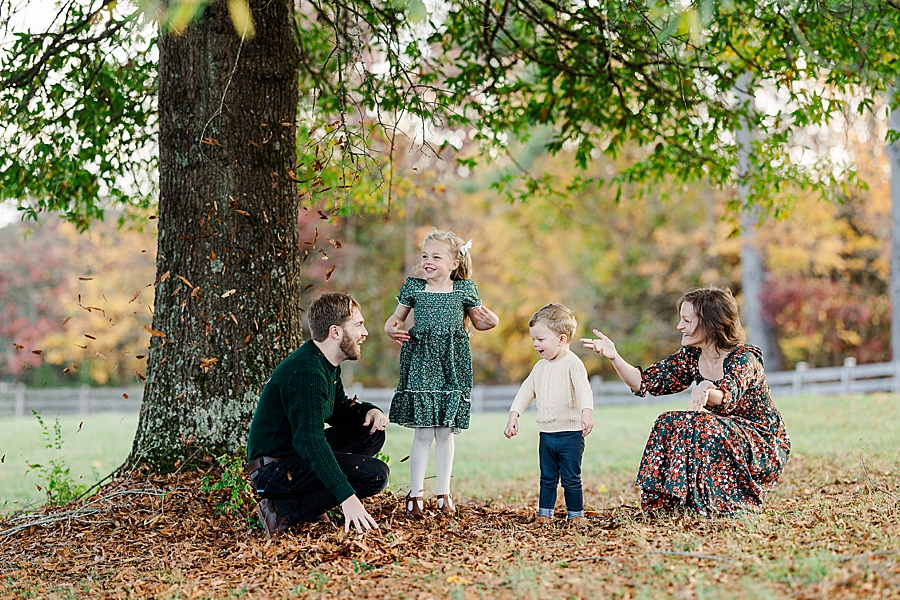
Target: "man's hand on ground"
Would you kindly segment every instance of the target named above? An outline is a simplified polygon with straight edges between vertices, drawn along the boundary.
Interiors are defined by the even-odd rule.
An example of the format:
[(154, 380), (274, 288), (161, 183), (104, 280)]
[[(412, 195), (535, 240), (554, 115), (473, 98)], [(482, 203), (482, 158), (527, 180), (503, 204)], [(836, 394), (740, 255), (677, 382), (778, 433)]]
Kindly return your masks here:
[(367, 412), (363, 425), (364, 427), (371, 425), (370, 435), (379, 430), (385, 430), (389, 422), (388, 417), (384, 415), (384, 413), (377, 409), (373, 408)]
[(358, 532), (368, 531), (372, 529), (377, 529), (378, 525), (372, 516), (368, 513), (359, 499), (356, 495), (352, 495), (341, 503), (341, 507), (345, 517), (345, 533), (350, 531), (351, 522), (354, 524)]

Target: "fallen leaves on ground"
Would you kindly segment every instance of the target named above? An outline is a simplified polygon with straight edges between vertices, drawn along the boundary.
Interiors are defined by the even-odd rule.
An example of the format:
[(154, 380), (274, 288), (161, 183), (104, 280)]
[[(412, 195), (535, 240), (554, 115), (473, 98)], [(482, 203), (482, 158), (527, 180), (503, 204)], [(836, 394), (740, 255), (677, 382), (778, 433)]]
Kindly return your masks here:
[(403, 510), (402, 497), (387, 491), (364, 502), (381, 526), (374, 534), (344, 533), (339, 512), (331, 514), (335, 524), (303, 524), (270, 541), (253, 522), (254, 506), (245, 506), (244, 514), (214, 515), (217, 498), (199, 492), (201, 472), (164, 476), (134, 474), (114, 481), (77, 505), (11, 516), (0, 522), (0, 592), (4, 597), (213, 598), (231, 597), (278, 598), (307, 595), (341, 598), (490, 598), (685, 597), (900, 598), (900, 547), (898, 473), (855, 470), (825, 460), (793, 457), (780, 487), (770, 496), (764, 511), (729, 519), (704, 519), (688, 512), (649, 519), (630, 501), (620, 501), (627, 482), (606, 494), (587, 492), (588, 519), (539, 521), (534, 508), (520, 504), (460, 502), (454, 516), (441, 515), (432, 503), (423, 519), (409, 519)]

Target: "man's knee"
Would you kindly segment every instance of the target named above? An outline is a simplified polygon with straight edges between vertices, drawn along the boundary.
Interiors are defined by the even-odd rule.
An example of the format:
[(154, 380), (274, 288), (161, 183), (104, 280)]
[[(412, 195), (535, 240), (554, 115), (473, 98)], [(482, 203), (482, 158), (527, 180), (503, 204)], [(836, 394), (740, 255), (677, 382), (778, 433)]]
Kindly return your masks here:
[(388, 465), (382, 461), (374, 458), (364, 458), (365, 468), (364, 473), (360, 473), (358, 477), (353, 481), (353, 485), (360, 497), (365, 497), (377, 494), (383, 490), (388, 484), (390, 471)]

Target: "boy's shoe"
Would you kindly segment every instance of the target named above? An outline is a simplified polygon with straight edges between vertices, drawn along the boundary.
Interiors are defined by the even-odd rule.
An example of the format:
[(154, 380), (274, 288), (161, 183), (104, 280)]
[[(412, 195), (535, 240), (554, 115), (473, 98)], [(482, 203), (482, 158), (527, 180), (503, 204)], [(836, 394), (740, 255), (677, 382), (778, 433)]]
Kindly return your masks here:
[(270, 507), (267, 499), (261, 499), (257, 506), (257, 515), (261, 522), (267, 538), (273, 538), (278, 534), (288, 529), (290, 525), (287, 520), (280, 516)]

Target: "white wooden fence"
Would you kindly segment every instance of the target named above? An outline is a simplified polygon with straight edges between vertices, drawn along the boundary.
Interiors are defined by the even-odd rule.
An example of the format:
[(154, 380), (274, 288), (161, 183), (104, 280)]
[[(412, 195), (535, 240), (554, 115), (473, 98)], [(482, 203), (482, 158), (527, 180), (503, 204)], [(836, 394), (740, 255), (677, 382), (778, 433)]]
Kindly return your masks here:
[[(0, 417), (30, 415), (32, 409), (46, 415), (69, 414), (88, 414), (94, 412), (112, 412), (135, 413), (140, 409), (143, 388), (94, 388), (87, 386), (76, 388), (26, 388), (23, 384), (13, 385), (0, 382)], [(900, 392), (900, 362), (878, 363), (857, 365), (854, 358), (846, 358), (842, 367), (810, 369), (806, 363), (798, 363), (796, 370), (767, 373), (767, 382), (774, 396), (805, 394), (827, 395), (878, 392)], [(620, 380), (606, 381), (596, 376), (590, 379), (596, 406), (687, 401), (687, 392), (668, 396), (638, 398)], [(476, 385), (472, 392), (472, 412), (508, 411), (519, 385)], [(394, 388), (365, 388), (357, 383), (349, 386), (348, 393), (388, 411)]]

